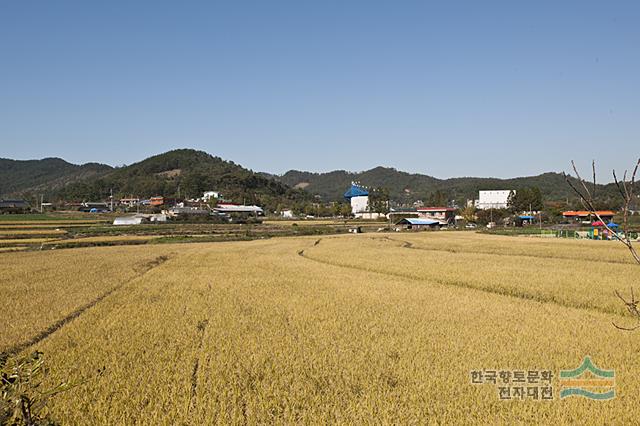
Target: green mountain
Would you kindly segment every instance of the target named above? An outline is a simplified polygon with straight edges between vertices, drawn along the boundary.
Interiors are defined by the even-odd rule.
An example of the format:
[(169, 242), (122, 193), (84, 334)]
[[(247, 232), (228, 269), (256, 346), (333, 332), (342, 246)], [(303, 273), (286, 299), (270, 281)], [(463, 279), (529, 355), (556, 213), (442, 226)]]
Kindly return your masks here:
[(89, 163), (82, 165), (71, 164), (59, 158), (47, 158), (39, 160), (16, 160), (0, 158), (0, 198), (20, 194), (25, 192), (40, 193), (49, 193), (59, 189), (71, 183), (101, 176), (113, 170), (110, 166), (96, 163)]
[[(393, 168), (377, 167), (366, 171), (354, 173), (342, 170), (323, 173), (314, 173), (292, 170), (275, 178), (292, 187), (303, 189), (325, 200), (339, 200), (354, 180), (368, 187), (383, 187), (389, 190), (390, 198), (396, 202), (407, 203), (419, 200), (426, 202), (438, 191), (450, 200), (455, 200), (461, 203), (468, 199), (477, 199), (479, 190), (506, 189), (520, 189), (530, 187), (539, 187), (547, 201), (576, 201), (576, 196), (566, 182), (562, 174), (550, 172), (535, 176), (506, 179), (468, 177), (441, 179), (426, 175), (406, 173)], [(598, 186), (600, 194), (608, 199), (617, 195), (613, 184)]]
[(271, 209), (276, 208), (278, 204), (287, 204), (291, 202), (311, 198), (308, 194), (302, 191), (293, 189), (283, 183), (263, 176), (234, 163), (211, 155), (205, 152), (188, 149), (178, 149), (154, 156), (128, 166), (114, 169), (107, 173), (92, 179), (87, 179), (66, 185), (55, 193), (56, 198), (68, 200), (104, 200), (112, 190), (115, 197), (148, 197), (158, 195), (181, 198), (194, 198), (201, 197), (203, 192), (211, 190), (221, 192), (225, 198), (238, 202), (259, 204)]
[[(547, 201), (567, 201), (576, 206), (576, 197), (560, 173), (546, 173), (536, 176), (507, 179), (468, 177), (441, 179), (426, 175), (406, 173), (393, 168), (379, 167), (357, 173), (341, 170), (324, 173), (315, 173), (292, 170), (280, 176), (254, 172), (231, 161), (227, 161), (204, 152), (190, 149), (178, 149), (154, 156), (130, 165), (116, 168), (96, 163), (75, 165), (58, 158), (24, 161), (0, 159), (0, 197), (24, 197), (30, 199), (37, 194), (44, 194), (47, 201), (94, 201), (107, 199), (112, 189), (114, 197), (150, 197), (156, 195), (181, 198), (199, 198), (204, 191), (212, 190), (221, 192), (225, 198), (236, 202), (253, 203), (273, 209), (316, 200), (325, 201), (342, 201), (344, 193), (353, 180), (371, 188), (380, 187), (388, 190), (391, 200), (401, 204), (409, 204), (418, 200), (428, 203), (438, 200), (455, 200), (461, 205), (468, 199), (476, 199), (480, 190), (539, 187)], [(609, 202), (619, 198), (613, 184), (597, 187), (601, 200)]]

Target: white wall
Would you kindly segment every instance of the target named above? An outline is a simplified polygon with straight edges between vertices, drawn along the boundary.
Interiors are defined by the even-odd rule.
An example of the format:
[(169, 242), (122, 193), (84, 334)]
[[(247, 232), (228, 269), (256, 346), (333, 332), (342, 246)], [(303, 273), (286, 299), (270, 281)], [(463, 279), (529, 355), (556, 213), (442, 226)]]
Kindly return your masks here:
[(365, 212), (368, 210), (368, 196), (358, 196), (356, 197), (352, 197), (351, 200), (352, 213), (355, 215), (355, 214)]
[(490, 190), (486, 191), (479, 191), (479, 198), (477, 207), (480, 209), (501, 208), (507, 208), (507, 203), (509, 195), (512, 190)]

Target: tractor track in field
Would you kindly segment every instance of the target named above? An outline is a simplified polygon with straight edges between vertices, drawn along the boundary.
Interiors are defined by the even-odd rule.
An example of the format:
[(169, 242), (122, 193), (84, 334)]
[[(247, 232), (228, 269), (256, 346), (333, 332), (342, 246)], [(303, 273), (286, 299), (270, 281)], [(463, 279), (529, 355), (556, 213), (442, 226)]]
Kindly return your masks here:
[[(431, 248), (415, 246), (414, 244), (408, 241), (396, 239), (389, 237), (384, 237), (380, 238), (371, 238), (379, 241), (384, 240), (403, 244), (399, 247), (417, 250), (435, 252), (445, 252), (455, 254), (478, 254), (492, 256), (517, 257), (522, 258), (547, 259), (562, 260), (574, 260), (572, 261), (585, 260), (567, 256), (545, 255), (522, 254), (508, 253), (495, 253), (483, 251), (473, 251), (442, 248)], [(633, 265), (635, 264), (629, 261), (619, 260), (587, 259), (585, 259), (591, 262), (598, 263), (618, 264), (627, 265)]]
[(309, 256), (304, 250), (300, 250), (296, 253), (305, 259), (322, 264), (337, 267), (371, 273), (379, 274), (390, 277), (398, 278), (425, 283), (433, 283), (445, 286), (467, 289), (492, 294), (508, 297), (520, 300), (532, 301), (544, 304), (550, 304), (565, 308), (577, 309), (618, 316), (625, 317), (629, 315), (624, 315), (613, 309), (602, 308), (597, 306), (569, 303), (545, 295), (526, 293), (516, 293), (512, 292), (507, 289), (497, 288), (486, 288), (473, 285), (467, 282), (455, 280), (448, 280), (436, 278), (422, 278), (397, 272), (387, 272), (356, 265), (350, 265)]
[[(198, 374), (200, 361), (198, 356), (196, 356), (193, 362), (191, 377), (191, 385), (188, 404), (187, 409), (187, 417), (193, 407), (194, 408), (196, 404), (196, 396), (198, 383), (197, 376)], [(198, 340), (197, 351), (201, 352), (204, 340), (204, 335), (206, 328), (208, 324), (208, 318), (203, 320), (199, 321), (196, 327), (198, 332)], [(208, 288), (211, 288), (210, 284)]]
[(89, 309), (95, 306), (103, 300), (126, 285), (134, 280), (139, 278), (151, 270), (167, 261), (170, 257), (166, 255), (162, 255), (137, 267), (135, 270), (138, 273), (134, 277), (113, 287), (84, 305), (81, 306), (62, 318), (58, 320), (31, 338), (23, 342), (9, 347), (0, 353), (0, 364), (1, 366), (8, 357), (15, 355), (32, 346), (37, 344), (57, 331), (73, 320), (80, 316)]

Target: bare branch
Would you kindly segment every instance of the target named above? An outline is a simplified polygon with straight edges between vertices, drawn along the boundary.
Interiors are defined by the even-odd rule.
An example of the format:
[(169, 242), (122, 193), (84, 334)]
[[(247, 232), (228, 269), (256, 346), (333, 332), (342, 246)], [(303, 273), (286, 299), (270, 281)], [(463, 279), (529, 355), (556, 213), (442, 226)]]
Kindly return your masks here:
[(592, 164), (593, 182), (593, 190), (591, 195), (594, 200), (597, 187), (596, 184), (596, 171), (595, 160), (592, 160)]
[[(571, 162), (574, 172), (584, 191), (578, 189), (571, 181), (568, 175), (564, 173), (565, 180), (573, 191), (580, 197), (581, 202), (585, 208), (599, 220), (611, 235), (624, 244), (629, 250), (636, 262), (640, 265), (640, 258), (630, 237), (629, 222), (628, 220), (632, 202), (634, 199), (634, 189), (636, 176), (640, 165), (640, 158), (636, 163), (632, 173), (630, 182), (627, 181), (627, 171), (624, 172), (622, 182), (619, 181), (614, 169), (613, 174), (615, 184), (623, 200), (622, 212), (623, 216), (623, 227), (624, 239), (617, 232), (612, 230), (610, 226), (603, 220), (595, 206), (594, 198), (597, 189), (595, 161), (592, 161), (593, 185), (593, 189), (590, 191), (585, 180), (581, 177), (573, 160)], [(638, 325), (631, 327), (623, 327), (613, 323), (614, 327), (621, 330), (632, 331), (640, 328), (640, 312), (638, 309), (638, 302), (635, 298), (633, 288), (631, 288), (631, 300), (626, 300), (616, 289), (614, 293), (625, 305), (630, 314), (638, 321)]]

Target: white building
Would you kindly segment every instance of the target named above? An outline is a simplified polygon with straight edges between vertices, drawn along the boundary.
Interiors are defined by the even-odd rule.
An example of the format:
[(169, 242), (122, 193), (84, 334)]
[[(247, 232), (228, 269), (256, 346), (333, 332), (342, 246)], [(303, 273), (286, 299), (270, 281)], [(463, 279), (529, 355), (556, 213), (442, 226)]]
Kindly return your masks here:
[(219, 192), (215, 191), (208, 191), (203, 193), (203, 201), (207, 202), (212, 198), (218, 199), (222, 197), (221, 196)]
[(148, 222), (148, 218), (144, 215), (135, 215), (131, 216), (127, 216), (117, 217), (114, 220), (113, 225), (139, 225), (143, 223)]
[(216, 212), (230, 214), (228, 213), (251, 214), (256, 215), (256, 216), (265, 214), (262, 208), (255, 205), (247, 206), (249, 205), (240, 205), (229, 203), (219, 203), (214, 209)]
[(289, 209), (285, 210), (282, 210), (281, 212), (281, 216), (284, 218), (293, 218), (294, 216), (293, 211)]
[(483, 210), (488, 209), (502, 209), (507, 208), (508, 204), (508, 198), (512, 190), (480, 190), (479, 193), (479, 199), (477, 200), (476, 207)]
[(352, 214), (356, 217), (361, 217), (364, 213), (368, 213), (369, 194), (367, 190), (363, 187), (359, 185), (352, 181), (352, 186), (345, 192), (344, 197), (350, 202), (352, 209)]
[(375, 219), (386, 216), (384, 214), (369, 212), (369, 194), (366, 188), (352, 181), (352, 186), (344, 195), (345, 199), (349, 200), (352, 208), (352, 213), (356, 218), (367, 219)]

